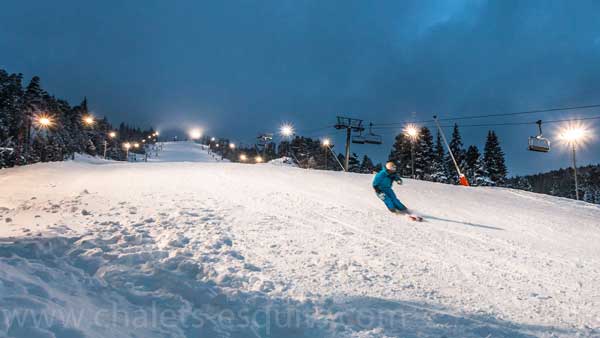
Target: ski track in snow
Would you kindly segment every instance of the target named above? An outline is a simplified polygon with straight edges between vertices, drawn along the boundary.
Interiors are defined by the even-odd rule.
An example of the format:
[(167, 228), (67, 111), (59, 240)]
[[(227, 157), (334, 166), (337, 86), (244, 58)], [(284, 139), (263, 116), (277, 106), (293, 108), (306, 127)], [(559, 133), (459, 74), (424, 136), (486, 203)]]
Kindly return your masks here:
[[(36, 165), (0, 171), (0, 337), (468, 337), (600, 337), (600, 223), (600, 207), (578, 202), (505, 189), (456, 187), (408, 180), (396, 193), (426, 220), (419, 224), (388, 213), (370, 190), (370, 176), (306, 170), (274, 166), (217, 163), (200, 147), (184, 142), (168, 144), (155, 163), (68, 162)], [(275, 314), (295, 320), (284, 325), (276, 321)], [(169, 320), (155, 320), (153, 314), (170, 314)]]

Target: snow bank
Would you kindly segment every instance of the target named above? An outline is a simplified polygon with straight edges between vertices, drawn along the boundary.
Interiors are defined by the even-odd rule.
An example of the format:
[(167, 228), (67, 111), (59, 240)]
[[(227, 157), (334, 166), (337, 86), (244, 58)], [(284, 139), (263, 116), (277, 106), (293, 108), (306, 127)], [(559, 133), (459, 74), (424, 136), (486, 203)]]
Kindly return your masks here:
[(297, 167), (299, 167), (298, 166), (292, 158), (288, 157), (283, 157), (275, 159), (269, 161), (268, 164), (278, 166)]
[(203, 148), (180, 142), (168, 145), (160, 157), (181, 163), (108, 163), (104, 165), (76, 162), (47, 163), (0, 171), (0, 337), (432, 337), (562, 337), (600, 335), (600, 298), (596, 297), (600, 275), (600, 206), (508, 189), (460, 187), (408, 180), (395, 190), (402, 201), (426, 218), (425, 223), (414, 223), (388, 213), (370, 188), (371, 175), (213, 162)]
[(97, 156), (93, 156), (86, 154), (76, 153), (75, 156), (74, 160), (75, 162), (92, 164), (100, 164), (115, 163), (116, 161), (108, 159), (105, 159), (101, 157)]

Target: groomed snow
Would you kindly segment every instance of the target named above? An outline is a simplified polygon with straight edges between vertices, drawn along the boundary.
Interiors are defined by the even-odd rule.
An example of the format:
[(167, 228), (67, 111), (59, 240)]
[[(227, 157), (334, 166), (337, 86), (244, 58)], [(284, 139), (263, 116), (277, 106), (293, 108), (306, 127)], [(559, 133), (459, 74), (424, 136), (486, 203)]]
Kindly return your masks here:
[(191, 142), (167, 142), (161, 143), (162, 151), (158, 152), (158, 157), (154, 156), (155, 152), (151, 151), (148, 153), (150, 154), (149, 161), (154, 162), (213, 162), (220, 161), (222, 157), (209, 153), (206, 146), (189, 141)]
[(600, 335), (600, 206), (507, 189), (461, 187), (409, 180), (395, 189), (400, 199), (427, 220), (418, 224), (388, 213), (369, 187), (372, 175), (348, 174), (261, 164), (257, 165), (216, 162), (199, 146), (188, 143), (169, 143), (159, 155), (161, 162), (133, 163), (82, 161), (41, 164), (0, 171), (0, 337), (453, 337), (587, 337)]

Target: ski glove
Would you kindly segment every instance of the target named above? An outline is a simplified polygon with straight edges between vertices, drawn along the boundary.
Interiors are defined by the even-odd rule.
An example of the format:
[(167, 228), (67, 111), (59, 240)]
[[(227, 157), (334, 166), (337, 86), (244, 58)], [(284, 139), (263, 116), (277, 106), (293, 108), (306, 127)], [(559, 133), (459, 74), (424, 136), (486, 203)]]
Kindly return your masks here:
[(403, 183), (402, 179), (399, 177), (394, 181), (399, 185), (402, 185)]

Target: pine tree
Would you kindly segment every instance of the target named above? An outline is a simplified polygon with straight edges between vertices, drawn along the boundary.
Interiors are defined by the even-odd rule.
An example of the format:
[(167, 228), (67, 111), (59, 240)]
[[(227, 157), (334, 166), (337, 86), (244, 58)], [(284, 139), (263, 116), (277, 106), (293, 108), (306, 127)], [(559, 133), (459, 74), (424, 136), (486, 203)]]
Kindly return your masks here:
[(288, 157), (291, 150), (290, 143), (289, 141), (285, 140), (283, 141), (281, 141), (278, 147), (277, 152), (277, 157), (281, 158), (282, 157)]
[[(23, 139), (24, 142), (22, 147), (26, 163), (33, 163), (39, 161), (41, 156), (40, 152), (32, 153), (33, 130), (33, 122), (36, 114), (45, 110), (44, 99), (45, 94), (40, 85), (40, 77), (34, 76), (26, 88), (24, 96), (24, 123), (20, 132), (24, 136)], [(38, 151), (42, 148), (39, 144), (40, 140), (39, 139), (35, 149)]]
[(432, 170), (431, 177), (432, 181), (437, 182), (447, 182), (448, 178), (446, 173), (445, 156), (445, 152), (443, 143), (441, 135), (438, 130), (436, 137), (436, 139), (433, 156), (434, 155), (432, 163)]
[(404, 133), (399, 133), (396, 137), (389, 156), (387, 160), (396, 163), (398, 170), (399, 174), (403, 176), (410, 176), (412, 171), (411, 166), (411, 148), (410, 139), (406, 137)]
[(356, 153), (351, 153), (348, 164), (348, 170), (349, 172), (360, 173), (361, 171), (360, 160), (359, 162), (358, 157)]
[(10, 84), (9, 79), (9, 74), (0, 68), (0, 146), (2, 146), (2, 142), (9, 138), (9, 132), (10, 116), (8, 112), (7, 105), (9, 101), (7, 97), (7, 88)]
[(415, 174), (417, 179), (432, 181), (432, 177), (433, 171), (432, 164), (434, 161), (435, 156), (433, 144), (433, 138), (430, 131), (427, 127), (422, 127), (418, 135), (418, 138), (415, 142), (415, 154), (414, 158), (415, 164)]
[(465, 156), (465, 174), (470, 184), (475, 186), (480, 185), (485, 185), (485, 174), (481, 157), (479, 150), (476, 146), (472, 145), (468, 147)]
[(533, 191), (533, 188), (530, 182), (528, 177), (524, 176), (517, 176), (512, 178), (511, 178), (507, 186), (511, 188), (523, 190), (528, 191)]
[(495, 132), (490, 130), (488, 133), (484, 151), (484, 156), (483, 160), (486, 177), (495, 185), (502, 185), (506, 182), (507, 169), (505, 163), (504, 154), (500, 146), (500, 144)]
[(371, 159), (366, 155), (364, 155), (363, 158), (362, 162), (360, 165), (360, 172), (363, 173), (371, 173), (373, 172), (375, 167)]
[(0, 70), (0, 168), (5, 167), (11, 167), (23, 161), (21, 154), (22, 154), (21, 145), (19, 139), (19, 133), (25, 120), (22, 107), (23, 103), (22, 74), (8, 74), (5, 70)]

